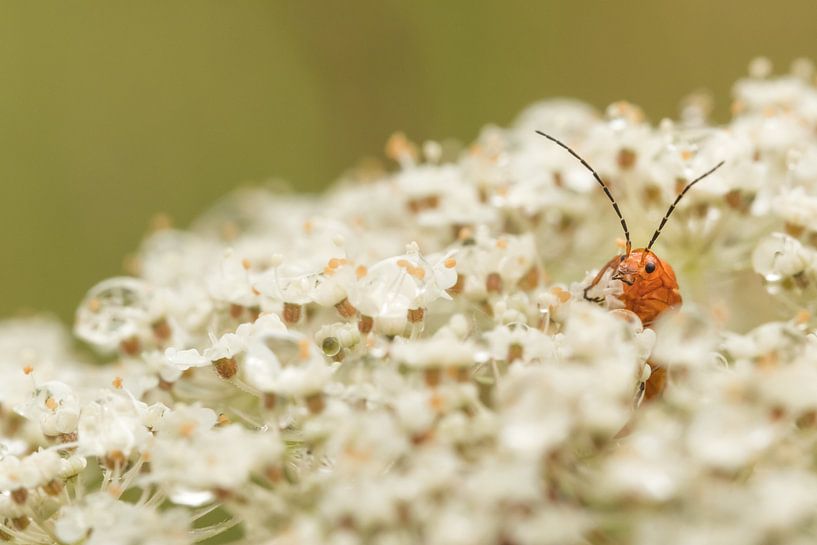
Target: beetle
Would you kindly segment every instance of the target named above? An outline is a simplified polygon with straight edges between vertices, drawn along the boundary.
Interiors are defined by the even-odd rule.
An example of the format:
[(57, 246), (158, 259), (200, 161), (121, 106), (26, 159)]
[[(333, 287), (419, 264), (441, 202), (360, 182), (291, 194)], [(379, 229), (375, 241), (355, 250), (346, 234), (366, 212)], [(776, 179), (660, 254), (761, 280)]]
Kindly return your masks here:
[[(681, 306), (682, 300), (674, 271), (669, 263), (659, 258), (651, 249), (669, 218), (684, 195), (696, 184), (719, 169), (724, 164), (724, 160), (686, 185), (668, 209), (647, 246), (633, 250), (627, 225), (618, 205), (608, 187), (594, 169), (577, 153), (563, 142), (541, 131), (536, 132), (565, 149), (587, 169), (598, 183), (611, 203), (620, 221), (626, 240), (625, 253), (612, 258), (599, 271), (591, 282), (584, 290), (585, 299), (595, 302), (603, 302), (603, 297), (590, 297), (589, 293), (604, 277), (607, 272), (612, 270), (611, 279), (621, 281), (623, 291), (618, 297), (626, 308), (638, 316), (645, 327), (650, 327), (661, 314), (668, 309)], [(645, 399), (651, 399), (659, 395), (664, 389), (666, 378), (666, 370), (649, 361), (652, 373), (645, 386)]]

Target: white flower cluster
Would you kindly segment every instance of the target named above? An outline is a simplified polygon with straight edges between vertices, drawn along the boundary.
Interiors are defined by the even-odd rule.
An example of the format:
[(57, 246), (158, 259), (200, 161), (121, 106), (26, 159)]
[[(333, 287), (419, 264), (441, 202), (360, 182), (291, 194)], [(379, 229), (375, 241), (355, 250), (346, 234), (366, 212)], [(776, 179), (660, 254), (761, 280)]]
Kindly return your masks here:
[[(467, 149), (430, 142), (418, 147), (398, 133), (386, 144), (393, 171), (373, 166), (353, 172), (322, 196), (303, 196), (259, 189), (236, 191), (186, 230), (159, 228), (147, 238), (133, 261), (132, 276), (109, 279), (92, 288), (78, 309), (74, 333), (87, 347), (78, 347), (60, 325), (43, 318), (0, 322), (0, 540), (26, 544), (183, 544), (219, 539), (249, 544), (527, 545), (552, 544), (807, 544), (817, 535), (817, 343), (812, 315), (817, 311), (817, 89), (809, 63), (798, 62), (790, 75), (772, 78), (760, 60), (736, 86), (732, 120), (721, 126), (708, 121), (708, 101), (698, 96), (685, 101), (680, 120), (650, 125), (634, 104), (614, 103), (603, 116), (576, 101), (550, 100), (530, 107), (511, 128), (487, 127)], [(534, 133), (537, 128), (557, 136), (579, 151), (605, 178), (628, 220), (636, 243), (647, 238), (684, 184), (723, 160), (727, 164), (692, 190), (673, 214), (655, 250), (678, 274), (684, 305), (646, 328), (609, 293), (604, 304), (587, 302), (582, 294), (594, 272), (616, 254), (617, 219), (592, 176), (564, 150)], [(656, 367), (667, 371), (664, 396), (642, 402), (644, 383)]]

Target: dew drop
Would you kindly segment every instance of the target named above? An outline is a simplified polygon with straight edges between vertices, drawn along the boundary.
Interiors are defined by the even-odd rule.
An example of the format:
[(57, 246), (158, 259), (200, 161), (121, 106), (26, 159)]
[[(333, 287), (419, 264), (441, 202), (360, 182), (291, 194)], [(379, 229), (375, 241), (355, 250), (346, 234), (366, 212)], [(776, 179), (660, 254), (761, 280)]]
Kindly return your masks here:
[(153, 319), (154, 298), (150, 286), (141, 280), (129, 277), (115, 277), (99, 283), (90, 290), (77, 310), (75, 325), (75, 332), (78, 337), (101, 348), (109, 349), (115, 347), (123, 340), (134, 336), (142, 329), (149, 326)]
[(329, 336), (324, 339), (321, 345), (323, 351), (327, 356), (332, 357), (338, 354), (341, 349), (341, 345), (337, 338)]

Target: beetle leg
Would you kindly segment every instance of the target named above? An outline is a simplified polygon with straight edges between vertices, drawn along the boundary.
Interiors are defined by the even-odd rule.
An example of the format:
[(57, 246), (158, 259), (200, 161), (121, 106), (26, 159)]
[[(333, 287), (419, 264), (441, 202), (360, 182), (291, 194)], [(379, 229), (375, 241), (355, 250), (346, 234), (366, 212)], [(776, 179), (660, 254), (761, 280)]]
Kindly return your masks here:
[(601, 280), (609, 268), (616, 266), (621, 259), (621, 256), (614, 256), (611, 260), (606, 263), (605, 266), (601, 268), (588, 286), (584, 289), (583, 293), (585, 300), (596, 303), (600, 303), (604, 301), (605, 297), (589, 297), (588, 292), (596, 286)]
[(590, 302), (596, 303), (600, 303), (604, 301), (604, 297), (589, 297), (588, 295), (588, 291), (593, 288), (596, 284), (591, 284), (591, 285), (584, 289), (584, 299)]

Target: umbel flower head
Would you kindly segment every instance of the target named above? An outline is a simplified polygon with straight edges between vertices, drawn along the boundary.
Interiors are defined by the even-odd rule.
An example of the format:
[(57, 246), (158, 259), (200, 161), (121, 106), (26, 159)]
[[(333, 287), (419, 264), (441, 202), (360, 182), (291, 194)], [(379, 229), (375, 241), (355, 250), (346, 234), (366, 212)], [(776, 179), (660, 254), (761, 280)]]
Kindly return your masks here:
[[(188, 544), (214, 539), (243, 544), (509, 544), (809, 544), (817, 533), (817, 339), (817, 221), (817, 90), (810, 64), (798, 61), (791, 74), (772, 77), (767, 62), (758, 60), (734, 88), (733, 116), (724, 126), (710, 123), (705, 96), (685, 99), (679, 119), (651, 123), (637, 106), (622, 101), (601, 112), (572, 100), (547, 100), (531, 106), (509, 128), (486, 126), (475, 142), (457, 149), (396, 134), (386, 143), (390, 167), (351, 174), (320, 196), (301, 196), (263, 188), (241, 189), (214, 206), (186, 230), (162, 229), (150, 234), (139, 249), (131, 276), (110, 278), (91, 288), (77, 310), (74, 335), (105, 364), (87, 361), (62, 326), (45, 318), (0, 321), (0, 540), (28, 544)], [(639, 321), (614, 270), (595, 275), (627, 243), (617, 240), (619, 220), (591, 174), (565, 151), (536, 135), (536, 129), (557, 136), (595, 167), (626, 217), (633, 240), (647, 240), (682, 187), (722, 160), (726, 164), (683, 197), (654, 248), (675, 270), (684, 304)]]

